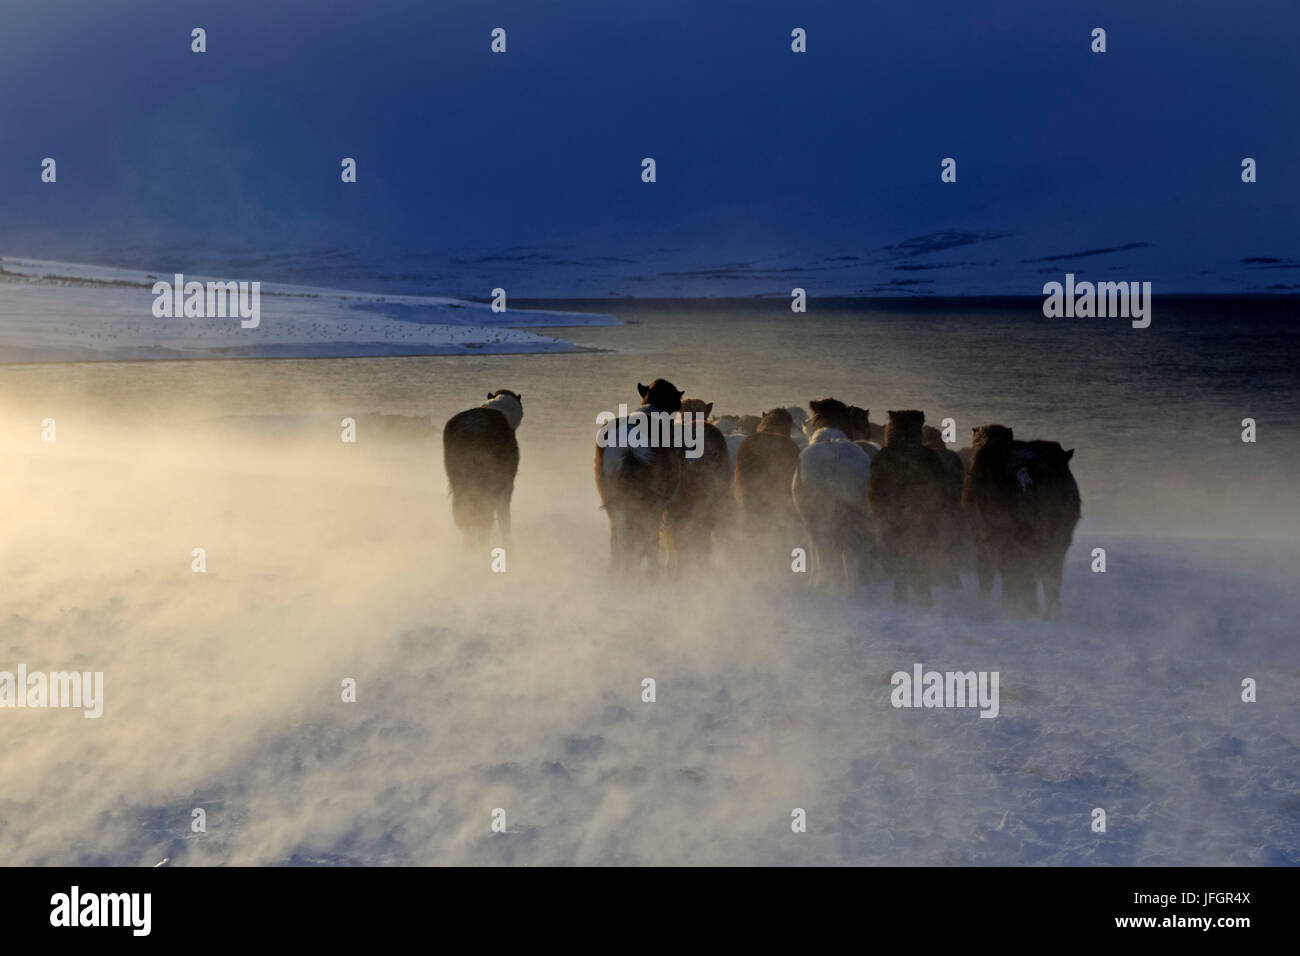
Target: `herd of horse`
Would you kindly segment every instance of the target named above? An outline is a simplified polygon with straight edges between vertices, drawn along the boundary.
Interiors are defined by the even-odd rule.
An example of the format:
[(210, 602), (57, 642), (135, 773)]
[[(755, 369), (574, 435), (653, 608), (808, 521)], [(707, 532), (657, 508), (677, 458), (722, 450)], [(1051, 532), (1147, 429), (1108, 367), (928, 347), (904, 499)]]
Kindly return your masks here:
[[(872, 423), (868, 410), (830, 398), (810, 401), (808, 408), (778, 407), (757, 416), (712, 416), (713, 403), (690, 397), (662, 378), (637, 385), (640, 407), (603, 425), (595, 446), (595, 484), (610, 525), (612, 565), (617, 572), (687, 574), (707, 568), (715, 553), (765, 563), (774, 571), (807, 571), (817, 584), (836, 589), (852, 589), (881, 573), (892, 579), (894, 599), (930, 606), (933, 586), (961, 587), (961, 572), (974, 570), (981, 597), (991, 597), (994, 580), (1000, 577), (1003, 604), (1012, 614), (1037, 612), (1041, 584), (1045, 614), (1059, 615), (1063, 563), (1081, 512), (1079, 488), (1068, 466), (1074, 452), (1053, 441), (1020, 441), (1009, 427), (993, 424), (974, 427), (970, 446), (953, 452), (918, 410), (889, 411), (887, 423)], [(522, 395), (504, 389), (489, 393), (487, 403), (452, 416), (443, 430), (444, 462), (450, 485), (453, 519), (470, 545), (483, 543), (495, 522), (509, 539), (510, 503), (520, 455), (515, 433), (522, 419)], [(689, 452), (680, 443), (612, 442), (608, 436), (636, 433), (648, 419), (670, 419), (703, 429)]]

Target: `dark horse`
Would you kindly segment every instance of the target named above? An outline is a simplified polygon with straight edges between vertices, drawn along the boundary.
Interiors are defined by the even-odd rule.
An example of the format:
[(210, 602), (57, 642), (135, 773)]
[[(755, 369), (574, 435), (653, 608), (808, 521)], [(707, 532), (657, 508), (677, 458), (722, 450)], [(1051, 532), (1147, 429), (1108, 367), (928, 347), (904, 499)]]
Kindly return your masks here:
[(446, 424), (443, 431), (444, 463), (451, 491), (453, 520), (464, 535), (466, 545), (479, 545), (487, 538), (495, 518), (507, 543), (510, 536), (510, 504), (519, 461), (519, 452), (515, 432), (522, 419), (521, 395), (502, 389), (489, 394), (486, 404), (456, 414)]

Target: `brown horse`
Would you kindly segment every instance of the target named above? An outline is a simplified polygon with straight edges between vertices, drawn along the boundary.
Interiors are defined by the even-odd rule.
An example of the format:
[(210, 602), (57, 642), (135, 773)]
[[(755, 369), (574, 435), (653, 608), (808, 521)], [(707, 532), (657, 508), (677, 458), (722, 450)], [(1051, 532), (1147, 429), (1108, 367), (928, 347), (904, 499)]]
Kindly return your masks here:
[(679, 490), (664, 511), (661, 540), (670, 570), (677, 572), (695, 567), (707, 561), (715, 540), (723, 535), (732, 522), (734, 506), (731, 497), (732, 470), (726, 439), (718, 428), (704, 421), (712, 410), (712, 404), (697, 398), (686, 398), (681, 401), (680, 413), (688, 427), (695, 428), (699, 423), (703, 426), (702, 443), (699, 455), (686, 454)]
[(1064, 559), (1072, 541), (1074, 530), (1081, 516), (1081, 500), (1078, 486), (1068, 466), (1075, 450), (1065, 450), (1058, 442), (1033, 440), (1028, 443), (1028, 449), (1035, 462), (1029, 466), (1033, 502), (1034, 575), (1043, 585), (1044, 611), (1048, 617), (1060, 614), (1060, 592)]
[(894, 600), (906, 600), (910, 589), (921, 606), (929, 606), (938, 546), (940, 521), (944, 506), (945, 468), (939, 456), (923, 444), (924, 413), (916, 410), (890, 411), (885, 431), (885, 447), (873, 458), (867, 496), (879, 531), (885, 567), (893, 578)]
[(1038, 584), (1042, 582), (1046, 614), (1059, 614), (1063, 561), (1081, 512), (1079, 489), (1068, 465), (1074, 450), (1065, 451), (1056, 441), (1016, 441), (1010, 428), (990, 424), (974, 429), (972, 464), (963, 488), (963, 505), (969, 516), (975, 544), (981, 596), (990, 595), (994, 574), (1001, 576), (1004, 607), (1013, 614), (1031, 613), (1038, 610)]
[(636, 385), (643, 404), (629, 415), (605, 422), (598, 433), (595, 451), (595, 478), (602, 505), (610, 520), (612, 565), (616, 571), (638, 571), (644, 562), (651, 573), (659, 569), (659, 535), (662, 515), (679, 490), (685, 465), (685, 447), (672, 447), (672, 418), (680, 411), (683, 392), (664, 379), (655, 379), (650, 386)]
[(962, 509), (961, 499), (966, 468), (959, 454), (948, 448), (939, 429), (926, 425), (923, 429), (923, 444), (938, 455), (945, 468), (943, 504), (939, 522), (936, 558), (936, 583), (957, 587), (961, 585), (960, 575), (970, 562), (971, 546), (968, 520)]
[(787, 409), (777, 408), (763, 414), (757, 430), (742, 441), (737, 451), (734, 481), (734, 494), (739, 513), (740, 528), (749, 540), (748, 544), (774, 556), (773, 565), (787, 566), (792, 547), (798, 545), (803, 539), (791, 490), (792, 480), (799, 461), (800, 449), (790, 436), (794, 420)]

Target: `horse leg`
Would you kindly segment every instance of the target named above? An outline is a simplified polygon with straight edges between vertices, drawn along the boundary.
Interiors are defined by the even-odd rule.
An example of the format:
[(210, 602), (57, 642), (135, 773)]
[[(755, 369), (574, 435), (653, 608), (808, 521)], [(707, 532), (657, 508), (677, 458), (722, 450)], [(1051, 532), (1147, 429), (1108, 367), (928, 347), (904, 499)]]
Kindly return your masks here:
[(977, 536), (975, 542), (975, 560), (978, 579), (978, 593), (981, 598), (991, 598), (993, 578), (996, 572), (996, 567), (994, 550), (987, 541)]
[(1011, 617), (1022, 617), (1029, 613), (1031, 600), (1035, 611), (1037, 606), (1036, 583), (1027, 561), (1015, 548), (1009, 548), (998, 564), (1003, 583), (1003, 605)]
[[(932, 606), (931, 579), (930, 569), (923, 553), (914, 553), (912, 565), (912, 586), (918, 605), (923, 608), (928, 608)], [(926, 543), (922, 542), (917, 547), (924, 547)]]
[(497, 522), (501, 532), (504, 546), (508, 548), (511, 546), (511, 518), (510, 509), (513, 487), (507, 487), (499, 494), (495, 508)]
[(1061, 614), (1061, 598), (1060, 594), (1063, 571), (1064, 552), (1051, 554), (1044, 564), (1042, 573), (1044, 600), (1044, 616), (1051, 618), (1059, 618)]
[[(619, 505), (606, 506), (610, 524), (610, 544), (611, 568), (616, 573), (621, 573), (626, 565), (627, 536), (626, 519)], [(623, 533), (620, 535), (620, 527)]]

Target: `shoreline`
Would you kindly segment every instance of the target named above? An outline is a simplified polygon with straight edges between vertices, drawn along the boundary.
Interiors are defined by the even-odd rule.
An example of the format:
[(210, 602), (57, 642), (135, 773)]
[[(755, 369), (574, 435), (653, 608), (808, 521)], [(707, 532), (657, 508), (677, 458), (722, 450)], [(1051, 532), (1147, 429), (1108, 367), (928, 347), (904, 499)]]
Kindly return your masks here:
[(203, 277), (191, 275), (185, 285), (185, 317), (158, 314), (155, 310), (155, 288), (167, 282), (154, 273), (81, 264), (4, 257), (0, 259), (0, 365), (15, 365), (88, 362), (391, 357), (580, 352), (587, 347), (529, 330), (621, 325), (613, 314), (495, 307), (486, 303), (445, 297), (380, 294), (252, 281), (253, 295), (266, 297), (256, 320), (248, 326), (222, 309), (211, 315), (211, 293), (206, 313), (200, 293), (190, 301), (190, 285), (201, 287)]

